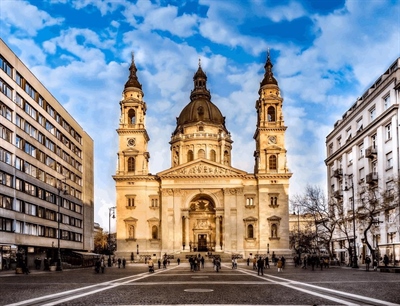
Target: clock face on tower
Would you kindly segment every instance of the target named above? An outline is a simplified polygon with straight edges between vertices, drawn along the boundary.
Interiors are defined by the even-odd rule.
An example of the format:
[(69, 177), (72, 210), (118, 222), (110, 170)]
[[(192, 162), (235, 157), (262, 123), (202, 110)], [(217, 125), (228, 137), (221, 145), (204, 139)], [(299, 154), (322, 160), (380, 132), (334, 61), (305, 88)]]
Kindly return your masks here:
[(277, 140), (276, 141), (276, 136), (269, 136), (268, 138), (268, 142), (271, 144), (276, 144)]
[(135, 138), (129, 138), (128, 137), (127, 142), (128, 147), (132, 147), (135, 146)]

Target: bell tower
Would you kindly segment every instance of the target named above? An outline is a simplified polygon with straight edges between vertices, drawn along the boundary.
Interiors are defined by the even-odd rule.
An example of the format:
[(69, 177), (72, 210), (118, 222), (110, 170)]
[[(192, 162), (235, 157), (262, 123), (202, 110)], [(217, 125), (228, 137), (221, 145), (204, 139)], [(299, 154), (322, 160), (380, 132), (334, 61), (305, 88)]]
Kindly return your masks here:
[(265, 71), (264, 78), (260, 85), (259, 94), (259, 98), (256, 102), (255, 107), (257, 111), (257, 125), (254, 137), (256, 144), (256, 149), (254, 153), (255, 161), (255, 174), (279, 174), (288, 173), (285, 144), (285, 132), (287, 128), (284, 124), (282, 109), (283, 99), (280, 94), (280, 90), (277, 81), (274, 77), (272, 71), (273, 64), (271, 63), (269, 50), (268, 52), (267, 61), (264, 67)]
[(119, 127), (117, 131), (119, 138), (118, 163), (117, 166), (117, 175), (148, 175), (148, 164), (150, 156), (147, 150), (148, 143), (150, 139), (145, 127), (146, 111), (146, 104), (143, 100), (144, 95), (142, 91), (142, 85), (138, 82), (137, 69), (134, 60), (134, 56), (132, 52), (132, 58), (129, 70), (130, 72), (128, 80), (125, 85), (120, 104), (120, 118)]

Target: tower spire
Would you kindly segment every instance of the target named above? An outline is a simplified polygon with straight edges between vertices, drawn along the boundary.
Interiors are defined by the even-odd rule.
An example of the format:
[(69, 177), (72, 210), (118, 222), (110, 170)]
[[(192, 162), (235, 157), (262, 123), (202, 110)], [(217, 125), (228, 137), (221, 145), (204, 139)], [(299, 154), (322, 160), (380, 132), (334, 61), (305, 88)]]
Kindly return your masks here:
[(278, 83), (276, 79), (274, 78), (272, 70), (273, 65), (271, 61), (270, 54), (270, 50), (268, 47), (267, 54), (267, 60), (264, 66), (265, 70), (264, 77), (263, 81), (261, 83), (261, 87), (265, 85), (270, 84), (278, 85)]
[(128, 80), (125, 85), (125, 89), (129, 87), (133, 87), (137, 88), (141, 90), (142, 88), (142, 86), (138, 80), (137, 74), (137, 70), (134, 59), (134, 53), (132, 50), (131, 55), (131, 64), (129, 68), (130, 74)]

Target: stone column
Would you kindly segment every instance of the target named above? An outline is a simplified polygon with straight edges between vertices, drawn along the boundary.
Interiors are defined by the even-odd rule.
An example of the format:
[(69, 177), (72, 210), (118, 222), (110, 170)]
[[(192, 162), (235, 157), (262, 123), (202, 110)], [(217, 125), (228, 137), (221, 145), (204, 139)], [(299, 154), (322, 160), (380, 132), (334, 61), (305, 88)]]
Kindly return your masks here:
[(216, 229), (215, 246), (215, 251), (220, 250), (220, 232), (221, 234), (220, 229), (221, 231), (220, 227), (221, 225), (220, 220), (220, 216), (216, 216), (216, 221), (215, 219), (216, 225)]
[(190, 234), (189, 223), (190, 219), (189, 216), (185, 216), (184, 218), (185, 224), (185, 243), (186, 247), (184, 248), (188, 247), (189, 249)]

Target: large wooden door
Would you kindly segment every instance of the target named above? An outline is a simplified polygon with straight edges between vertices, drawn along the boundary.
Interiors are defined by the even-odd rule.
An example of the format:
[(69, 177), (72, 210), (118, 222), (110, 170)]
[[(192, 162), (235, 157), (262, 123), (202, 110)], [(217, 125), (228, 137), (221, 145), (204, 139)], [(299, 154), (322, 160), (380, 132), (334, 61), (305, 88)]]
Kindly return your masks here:
[(201, 251), (207, 251), (207, 235), (205, 234), (199, 234), (198, 237), (198, 249), (199, 253)]

